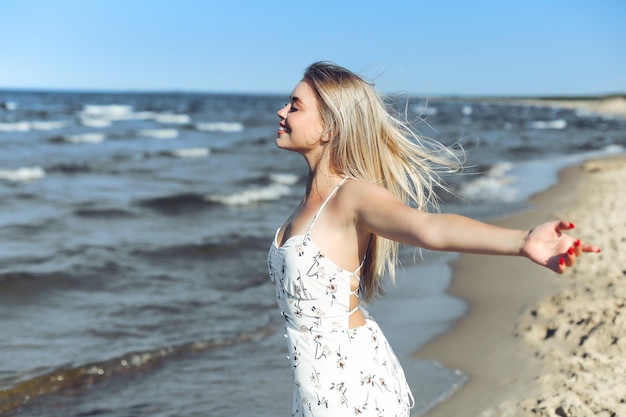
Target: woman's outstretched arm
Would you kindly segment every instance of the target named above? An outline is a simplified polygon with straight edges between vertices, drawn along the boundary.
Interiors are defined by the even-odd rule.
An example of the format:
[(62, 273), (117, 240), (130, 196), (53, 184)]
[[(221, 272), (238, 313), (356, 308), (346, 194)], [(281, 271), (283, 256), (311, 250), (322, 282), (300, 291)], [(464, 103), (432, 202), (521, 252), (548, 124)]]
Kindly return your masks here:
[(375, 185), (363, 183), (355, 183), (351, 190), (358, 227), (364, 230), (398, 242), (431, 250), (500, 255), (525, 256), (534, 262), (559, 273), (565, 272), (566, 268), (575, 264), (576, 258), (584, 252), (599, 252), (600, 248), (585, 244), (562, 232), (572, 229), (574, 225), (566, 221), (551, 221), (529, 230), (519, 230), (499, 227), (456, 214), (446, 214), (428, 213), (406, 206), (385, 189)]

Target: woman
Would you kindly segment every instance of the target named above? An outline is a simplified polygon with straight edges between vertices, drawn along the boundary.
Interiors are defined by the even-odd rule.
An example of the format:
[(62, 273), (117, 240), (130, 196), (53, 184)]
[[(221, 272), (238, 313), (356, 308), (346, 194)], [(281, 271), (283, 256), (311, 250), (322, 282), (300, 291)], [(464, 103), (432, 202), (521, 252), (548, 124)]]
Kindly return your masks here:
[(545, 223), (529, 231), (500, 228), (454, 214), (429, 213), (426, 208), (436, 206), (435, 187), (441, 186), (436, 167), (456, 168), (460, 165), (451, 152), (441, 145), (426, 142), (388, 112), (373, 87), (348, 70), (330, 63), (319, 62), (311, 65), (293, 91), (289, 102), (277, 113), (280, 120), (277, 147), (303, 154), (309, 168), (305, 197), (277, 232), (268, 257), (270, 276), (276, 287), (278, 304), (284, 319), (295, 384), (292, 414), (296, 416), (408, 416), (413, 399), (401, 368), (379, 327), (359, 304), (359, 300), (369, 301), (382, 292), (382, 278), (387, 274), (393, 279), (399, 243), (440, 251), (524, 256), (559, 273), (574, 265), (578, 256), (585, 252), (600, 252), (599, 248), (584, 244), (561, 232), (575, 227), (567, 221)]

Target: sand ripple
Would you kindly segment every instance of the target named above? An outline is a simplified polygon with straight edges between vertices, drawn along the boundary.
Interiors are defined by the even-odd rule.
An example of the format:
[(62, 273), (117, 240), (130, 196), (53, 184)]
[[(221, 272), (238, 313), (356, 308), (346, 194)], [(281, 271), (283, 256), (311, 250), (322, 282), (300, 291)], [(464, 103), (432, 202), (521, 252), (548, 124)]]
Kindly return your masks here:
[(584, 165), (587, 179), (581, 186), (580, 200), (576, 207), (563, 210), (558, 217), (582, 219), (577, 221), (581, 239), (596, 244), (604, 249), (600, 255), (583, 257), (577, 266), (562, 277), (567, 283), (561, 292), (541, 302), (519, 319), (516, 330), (517, 337), (530, 345), (543, 363), (543, 372), (536, 379), (541, 395), (524, 399), (524, 393), (518, 393), (518, 398), (512, 398), (493, 409), (483, 412), (481, 416), (559, 416), (563, 417), (600, 416), (626, 416), (626, 250), (626, 195), (626, 158), (616, 158), (589, 162)]

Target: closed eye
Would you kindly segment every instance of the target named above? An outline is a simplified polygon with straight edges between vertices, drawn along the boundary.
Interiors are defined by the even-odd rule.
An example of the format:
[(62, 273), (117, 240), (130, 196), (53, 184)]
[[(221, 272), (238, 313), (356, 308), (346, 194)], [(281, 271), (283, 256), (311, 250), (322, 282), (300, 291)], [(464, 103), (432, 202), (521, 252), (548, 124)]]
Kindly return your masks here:
[[(291, 105), (289, 109), (289, 112), (296, 112), (300, 110), (298, 109), (300, 108), (296, 107), (296, 104), (301, 102), (300, 98), (293, 96), (295, 97), (291, 97), (290, 100)], [(287, 104), (289, 104), (288, 102)]]

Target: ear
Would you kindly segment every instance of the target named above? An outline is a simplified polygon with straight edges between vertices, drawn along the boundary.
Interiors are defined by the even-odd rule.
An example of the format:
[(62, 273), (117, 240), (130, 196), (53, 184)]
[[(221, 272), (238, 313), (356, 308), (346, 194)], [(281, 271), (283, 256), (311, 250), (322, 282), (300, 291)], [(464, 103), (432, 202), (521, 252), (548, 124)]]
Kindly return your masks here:
[(329, 142), (333, 136), (332, 131), (331, 133), (330, 129), (326, 129), (323, 133), (320, 139), (322, 144), (325, 144)]

